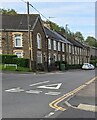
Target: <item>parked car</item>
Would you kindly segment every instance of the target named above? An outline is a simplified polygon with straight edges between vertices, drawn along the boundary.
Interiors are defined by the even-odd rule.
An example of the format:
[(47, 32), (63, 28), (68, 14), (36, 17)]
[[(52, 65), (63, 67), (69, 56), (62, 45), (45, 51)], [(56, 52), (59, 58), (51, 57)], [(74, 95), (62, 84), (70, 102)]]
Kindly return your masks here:
[(84, 63), (82, 67), (82, 69), (91, 70), (95, 69), (94, 65), (93, 65), (89, 63)]

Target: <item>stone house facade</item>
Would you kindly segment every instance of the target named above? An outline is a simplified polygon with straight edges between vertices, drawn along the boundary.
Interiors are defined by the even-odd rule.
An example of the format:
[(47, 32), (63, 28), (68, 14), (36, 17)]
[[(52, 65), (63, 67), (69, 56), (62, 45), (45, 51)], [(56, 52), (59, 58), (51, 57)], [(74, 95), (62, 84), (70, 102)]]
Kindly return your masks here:
[[(10, 15), (2, 15), (2, 22), (1, 35), (1, 50), (0, 50), (2, 54), (15, 54), (19, 57), (24, 58), (28, 58), (28, 60), (30, 56), (29, 49), (31, 49), (31, 57), (33, 68), (36, 69), (38, 63), (43, 63), (47, 61), (46, 57), (47, 55), (47, 44), (45, 38), (45, 34), (44, 29), (42, 25), (40, 16), (35, 14), (36, 15), (30, 15), (30, 34), (31, 48), (29, 48), (28, 32), (27, 19), (27, 15), (25, 14), (19, 14), (14, 16)], [(45, 54), (45, 58), (44, 60), (44, 56)]]
[[(16, 15), (1, 15), (2, 17), (2, 28), (0, 28), (0, 54), (16, 54), (18, 57), (23, 58), (27, 58), (29, 59), (31, 57), (32, 65), (32, 69), (37, 70), (40, 64), (41, 64), (41, 67), (46, 70), (49, 64), (52, 64), (56, 62), (57, 61), (65, 61), (69, 64), (81, 64), (85, 62), (89, 62), (89, 49), (86, 49), (88, 48), (75, 40), (66, 40), (66, 38), (62, 35), (56, 32), (51, 30), (43, 25), (40, 15), (36, 14), (30, 14), (30, 40), (31, 46), (29, 46), (28, 34), (27, 15), (28, 14), (18, 14)], [(31, 53), (31, 56), (30, 55)]]

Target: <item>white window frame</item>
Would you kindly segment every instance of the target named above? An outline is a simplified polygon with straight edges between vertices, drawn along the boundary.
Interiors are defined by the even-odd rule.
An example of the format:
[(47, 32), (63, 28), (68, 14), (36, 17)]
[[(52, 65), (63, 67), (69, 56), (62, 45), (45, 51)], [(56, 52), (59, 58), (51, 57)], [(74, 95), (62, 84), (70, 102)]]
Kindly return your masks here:
[[(21, 51), (17, 51), (16, 50), (15, 55), (17, 55), (18, 58), (23, 58), (23, 52)], [(21, 53), (21, 57), (18, 56), (17, 53)]]
[(62, 52), (65, 52), (65, 46), (63, 42), (62, 45)]
[(61, 46), (59, 41), (58, 44), (58, 51), (61, 51)]
[(37, 33), (37, 48), (40, 49), (41, 49), (41, 42), (42, 38), (40, 33)]
[(69, 53), (71, 53), (71, 45), (69, 45)]
[(54, 61), (57, 61), (57, 55), (58, 54), (54, 53)]
[(53, 44), (54, 50), (56, 50), (56, 41), (54, 39)]
[(62, 61), (65, 61), (65, 54), (62, 54)]
[(48, 49), (51, 49), (51, 39), (48, 39)]
[[(22, 47), (22, 34), (17, 34), (19, 33), (15, 34), (14, 35), (14, 39), (15, 47)], [(18, 38), (20, 36), (20, 45), (16, 45), (16, 35)], [(18, 36), (18, 35), (19, 35), (19, 36)]]
[[(43, 63), (42, 62), (42, 52), (41, 51), (37, 51), (37, 63)], [(38, 60), (39, 56), (40, 58), (40, 62)], [(40, 53), (40, 57), (39, 55)]]

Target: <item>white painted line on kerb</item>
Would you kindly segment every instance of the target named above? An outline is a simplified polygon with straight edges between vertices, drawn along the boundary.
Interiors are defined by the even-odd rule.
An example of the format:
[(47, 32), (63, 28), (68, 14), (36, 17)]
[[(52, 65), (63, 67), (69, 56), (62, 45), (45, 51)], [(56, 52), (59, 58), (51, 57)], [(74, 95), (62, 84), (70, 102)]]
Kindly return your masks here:
[(59, 92), (49, 92), (44, 94), (48, 95), (58, 95), (62, 93)]
[(49, 114), (44, 117), (47, 118), (55, 114), (53, 113), (55, 112), (50, 112)]
[(34, 94), (38, 94), (42, 92), (43, 91), (32, 90), (28, 90), (30, 91), (26, 91), (26, 93)]
[(97, 106), (85, 104), (79, 104), (77, 108), (83, 110), (95, 112), (97, 112)]
[(29, 85), (29, 86), (33, 86), (45, 83), (48, 83), (50, 81), (45, 81), (41, 82)]
[(18, 88), (14, 88), (6, 90), (4, 91), (7, 92), (23, 92), (24, 90), (19, 87)]

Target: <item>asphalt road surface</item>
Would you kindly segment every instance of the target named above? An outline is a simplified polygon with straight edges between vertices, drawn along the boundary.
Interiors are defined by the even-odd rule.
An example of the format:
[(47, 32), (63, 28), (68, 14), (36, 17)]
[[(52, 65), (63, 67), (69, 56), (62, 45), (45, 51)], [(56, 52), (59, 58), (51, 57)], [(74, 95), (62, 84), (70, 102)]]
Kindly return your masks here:
[[(5, 118), (50, 118), (56, 118), (62, 114), (66, 114), (66, 116), (64, 115), (62, 115), (64, 118), (68, 116), (72, 116), (71, 111), (78, 112), (80, 111), (70, 109), (63, 111), (50, 107), (49, 104), (53, 101), (59, 98), (65, 94), (77, 88), (82, 85), (86, 82), (90, 80), (94, 77), (95, 77), (95, 71), (93, 70), (76, 70), (72, 71), (61, 72), (51, 73), (42, 74), (24, 73), (6, 73), (8, 72), (2, 73), (2, 117)], [(66, 107), (62, 102), (57, 105), (61, 104), (61, 105)], [(90, 111), (88, 114), (87, 112), (87, 117), (91, 116), (90, 115)]]

